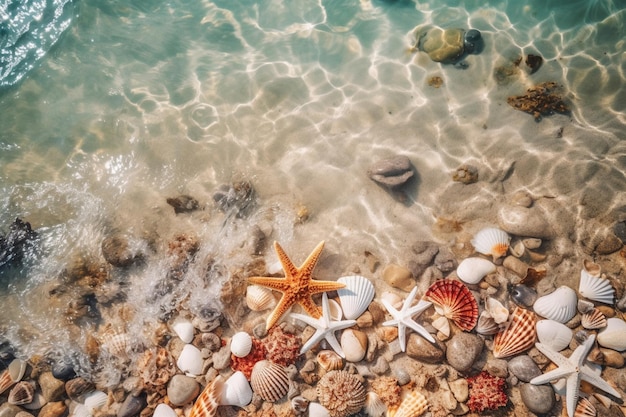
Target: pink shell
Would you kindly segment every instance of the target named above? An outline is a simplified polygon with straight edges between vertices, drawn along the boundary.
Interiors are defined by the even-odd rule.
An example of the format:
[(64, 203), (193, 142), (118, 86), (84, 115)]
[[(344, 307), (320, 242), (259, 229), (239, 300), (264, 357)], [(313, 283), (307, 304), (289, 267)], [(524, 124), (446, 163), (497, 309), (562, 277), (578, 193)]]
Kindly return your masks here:
[(533, 346), (536, 340), (536, 317), (534, 312), (516, 306), (513, 316), (510, 322), (502, 332), (497, 333), (494, 339), (493, 350), (494, 357), (499, 358), (503, 358), (511, 356), (529, 349)]
[(457, 326), (466, 331), (470, 331), (475, 327), (478, 320), (478, 306), (475, 298), (468, 288), (460, 281), (449, 279), (442, 279), (433, 283), (425, 293), (425, 297), (441, 308), (441, 314), (454, 322)]
[(219, 404), (219, 399), (224, 383), (224, 379), (219, 374), (213, 381), (209, 383), (200, 395), (196, 400), (189, 414), (189, 417), (213, 417), (217, 415), (217, 411)]

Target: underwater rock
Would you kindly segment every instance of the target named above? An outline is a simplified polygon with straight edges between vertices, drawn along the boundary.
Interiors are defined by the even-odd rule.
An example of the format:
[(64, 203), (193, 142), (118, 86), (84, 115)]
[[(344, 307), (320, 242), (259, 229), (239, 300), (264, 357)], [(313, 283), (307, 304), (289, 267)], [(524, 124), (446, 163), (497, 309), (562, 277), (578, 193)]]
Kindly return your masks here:
[(129, 394), (124, 401), (120, 407), (117, 413), (117, 417), (132, 417), (137, 415), (144, 409), (147, 404), (147, 397), (146, 393), (141, 393), (135, 396), (136, 395)]
[(47, 402), (52, 402), (61, 400), (65, 393), (65, 385), (63, 381), (55, 378), (51, 372), (43, 372), (39, 377), (38, 381), (42, 394)]
[(467, 31), (458, 28), (446, 29), (427, 26), (416, 30), (416, 43), (415, 48), (428, 54), (432, 61), (446, 63), (453, 63), (457, 62), (467, 54), (474, 53), (479, 53), (482, 48), (482, 36), (478, 30), (472, 29)]
[(401, 155), (381, 160), (372, 165), (368, 171), (368, 176), (377, 183), (391, 190), (395, 190), (405, 185), (415, 174), (411, 162), (408, 157)]
[(453, 181), (460, 182), (464, 184), (469, 184), (477, 182), (478, 178), (478, 169), (472, 165), (464, 164), (455, 170), (452, 176)]
[(30, 223), (22, 221), (20, 218), (17, 218), (10, 226), (8, 233), (4, 236), (0, 235), (0, 268), (21, 262), (24, 256), (28, 251), (33, 249), (33, 245), (38, 236), (36, 232), (32, 230)]
[(255, 191), (251, 183), (247, 181), (236, 181), (231, 185), (225, 184), (221, 185), (213, 195), (213, 199), (220, 210), (225, 213), (230, 212), (235, 212), (237, 217), (241, 218), (246, 216), (254, 205), (255, 199)]
[(530, 70), (530, 74), (532, 74), (536, 72), (541, 66), (543, 62), (543, 58), (539, 55), (532, 54), (528, 54), (525, 60), (525, 63)]
[(516, 109), (533, 115), (536, 121), (540, 121), (543, 116), (551, 115), (555, 113), (569, 114), (570, 110), (568, 106), (564, 103), (563, 98), (558, 94), (553, 92), (559, 88), (557, 82), (544, 82), (528, 89), (526, 94), (519, 96), (511, 96), (507, 99), (507, 103)]
[(63, 381), (67, 381), (77, 376), (73, 366), (71, 359), (67, 357), (65, 357), (58, 360), (53, 363), (51, 368), (52, 374), (55, 378)]
[(120, 233), (106, 237), (103, 241), (101, 247), (102, 253), (106, 261), (110, 264), (116, 267), (127, 267), (138, 261), (142, 258), (142, 254), (133, 251), (130, 247), (128, 238)]
[(166, 201), (169, 205), (173, 207), (176, 214), (184, 213), (188, 213), (199, 209), (199, 203), (194, 197), (187, 195), (182, 194), (176, 197), (171, 198), (167, 198)]

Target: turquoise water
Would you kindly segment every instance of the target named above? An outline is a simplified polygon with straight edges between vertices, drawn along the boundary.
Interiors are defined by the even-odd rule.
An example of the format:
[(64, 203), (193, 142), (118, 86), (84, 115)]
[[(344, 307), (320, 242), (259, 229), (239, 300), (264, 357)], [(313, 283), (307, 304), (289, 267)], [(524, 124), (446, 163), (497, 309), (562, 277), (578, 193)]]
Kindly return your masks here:
[[(601, 230), (623, 214), (626, 164), (626, 108), (625, 1), (373, 1), (141, 1), (5, 2), (0, 5), (2, 24), (2, 80), (0, 86), (0, 229), (6, 231), (16, 216), (30, 222), (41, 236), (41, 252), (25, 267), (3, 272), (1, 327), (8, 338), (32, 352), (68, 345), (74, 334), (63, 328), (63, 306), (40, 302), (76, 256), (101, 259), (101, 241), (113, 232), (125, 232), (139, 251), (148, 246), (146, 234), (159, 236), (157, 249), (142, 268), (111, 273), (138, 310), (136, 328), (156, 314), (145, 295), (152, 282), (166, 273), (165, 248), (170, 237), (182, 232), (194, 233), (202, 243), (201, 256), (214, 258), (230, 272), (251, 258), (242, 248), (253, 226), (259, 226), (271, 240), (279, 240), (296, 259), (303, 259), (320, 240), (326, 240), (329, 256), (319, 272), (339, 276), (374, 250), (383, 262), (405, 262), (407, 245), (420, 239), (454, 240), (433, 230), (438, 218), (493, 223), (494, 203), (519, 190), (557, 199), (580, 229)], [(467, 69), (432, 62), (425, 53), (412, 51), (415, 27), (422, 25), (479, 29), (483, 33), (484, 51), (466, 58)], [(572, 113), (546, 117), (540, 122), (508, 106), (506, 98), (546, 80), (561, 84)], [(367, 178), (366, 171), (376, 160), (398, 154), (408, 155), (419, 175), (405, 202), (399, 202)], [(252, 183), (259, 201), (252, 216), (241, 219), (225, 216), (214, 207), (212, 196), (219, 186), (243, 179)], [(172, 296), (175, 301), (190, 296), (191, 310), (207, 303), (221, 308), (198, 277), (201, 265)], [(206, 209), (197, 214), (175, 216), (165, 199), (183, 193), (195, 196)], [(479, 167), (481, 181), (470, 189), (451, 183), (451, 171), (465, 162)], [(511, 63), (527, 53), (541, 54), (545, 62), (534, 75)], [(427, 85), (434, 75), (444, 80), (440, 89)], [(228, 278), (228, 273), (211, 283), (212, 292)], [(503, 68), (511, 70), (503, 81), (493, 75)], [(300, 223), (301, 208), (307, 208), (309, 219)], [(266, 262), (275, 263), (275, 256), (268, 250)]]

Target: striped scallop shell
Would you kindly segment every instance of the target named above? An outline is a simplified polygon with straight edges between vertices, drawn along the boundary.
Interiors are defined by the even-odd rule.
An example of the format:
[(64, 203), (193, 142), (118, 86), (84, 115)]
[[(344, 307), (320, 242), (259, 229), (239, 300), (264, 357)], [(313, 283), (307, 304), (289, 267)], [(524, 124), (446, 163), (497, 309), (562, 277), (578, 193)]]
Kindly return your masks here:
[(321, 350), (317, 356), (317, 360), (320, 365), (323, 369), (327, 371), (338, 370), (343, 369), (344, 365), (344, 359), (338, 354), (332, 350)]
[(289, 377), (284, 367), (267, 360), (263, 360), (256, 363), (252, 370), (250, 382), (254, 391), (264, 400), (270, 402), (275, 402), (281, 399), (288, 393), (289, 387)]
[(6, 369), (0, 375), (0, 394), (7, 390), (8, 389), (16, 383), (11, 376), (10, 370)]
[(222, 376), (218, 375), (215, 379), (208, 384), (196, 400), (190, 412), (188, 417), (213, 417), (217, 415), (217, 410), (219, 405), (219, 401), (224, 385), (224, 380)]
[(247, 286), (246, 295), (246, 302), (249, 308), (253, 311), (263, 311), (272, 308), (276, 305), (276, 300), (271, 290), (265, 287), (258, 285), (251, 284)]
[(35, 389), (32, 383), (27, 381), (21, 381), (14, 386), (9, 393), (7, 402), (10, 404), (17, 405), (22, 405), (27, 404), (32, 402), (34, 398)]
[(395, 409), (390, 409), (388, 412), (388, 417), (419, 417), (428, 409), (428, 403), (425, 396), (419, 392), (414, 390), (408, 393), (402, 400), (399, 406)]
[(460, 281), (449, 279), (442, 279), (433, 283), (425, 293), (425, 297), (436, 304), (435, 311), (453, 321), (457, 326), (466, 331), (471, 331), (475, 326), (478, 320), (478, 306), (475, 298), (468, 288)]
[(83, 402), (85, 406), (89, 411), (92, 414), (106, 405), (108, 401), (108, 395), (102, 391), (96, 390), (86, 395)]
[(505, 329), (501, 332), (497, 333), (494, 339), (493, 350), (494, 357), (499, 358), (503, 358), (511, 356), (529, 349), (533, 346), (536, 340), (536, 332), (535, 328), (536, 322), (536, 318), (534, 312), (518, 307), (516, 307), (513, 313), (513, 317)]
[(574, 290), (566, 286), (561, 286), (551, 293), (538, 298), (533, 305), (534, 311), (539, 315), (545, 318), (557, 321), (561, 323), (565, 323), (572, 319), (576, 314), (578, 301), (576, 293)]
[(126, 356), (130, 349), (132, 344), (130, 335), (126, 333), (106, 333), (103, 337), (103, 342), (102, 346), (110, 355), (115, 356)]
[(477, 252), (486, 255), (490, 255), (495, 259), (502, 257), (508, 252), (511, 237), (505, 232), (497, 228), (484, 228), (477, 233), (471, 241), (472, 244)]
[(607, 326), (607, 320), (605, 315), (599, 310), (594, 308), (593, 310), (582, 315), (581, 319), (581, 323), (584, 328), (592, 330), (595, 329), (599, 329), (603, 328)]
[(337, 281), (346, 285), (345, 287), (337, 290), (343, 312), (344, 317), (349, 320), (355, 319), (365, 312), (374, 298), (375, 292), (374, 286), (371, 281), (364, 277), (357, 275), (340, 277)]
[(582, 269), (579, 285), (579, 293), (584, 297), (591, 300), (607, 304), (612, 304), (615, 296), (615, 291), (608, 279), (607, 279), (592, 275), (584, 269)]
[(573, 417), (596, 417), (597, 413), (596, 409), (588, 399), (584, 398), (580, 398), (577, 404)]

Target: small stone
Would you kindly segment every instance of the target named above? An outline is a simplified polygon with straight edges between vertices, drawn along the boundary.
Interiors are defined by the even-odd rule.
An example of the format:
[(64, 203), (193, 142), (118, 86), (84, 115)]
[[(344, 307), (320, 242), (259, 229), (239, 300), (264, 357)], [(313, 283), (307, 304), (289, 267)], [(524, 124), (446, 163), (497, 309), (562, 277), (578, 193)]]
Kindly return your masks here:
[(528, 382), (537, 376), (541, 375), (541, 370), (533, 360), (527, 355), (519, 355), (509, 360), (508, 365), (509, 372), (510, 372), (521, 381)]
[(0, 417), (16, 417), (17, 414), (22, 411), (22, 410), (23, 409), (18, 406), (10, 404), (7, 401), (0, 406)]
[(369, 311), (366, 311), (360, 316), (356, 319), (357, 323), (356, 323), (359, 328), (367, 328), (372, 327), (374, 323), (372, 315)]
[(68, 358), (62, 358), (54, 363), (52, 366), (52, 375), (56, 378), (63, 381), (67, 381), (77, 376), (70, 359)]
[(532, 54), (528, 54), (525, 60), (525, 64), (529, 69), (531, 74), (535, 73), (541, 66), (543, 62), (543, 58), (539, 55)]
[(484, 368), (488, 373), (494, 376), (506, 379), (508, 375), (508, 370), (507, 361), (503, 359), (490, 359), (486, 364)]
[(469, 396), (469, 390), (468, 381), (464, 378), (460, 378), (449, 382), (449, 386), (451, 391), (458, 402), (466, 402)]
[(457, 263), (454, 255), (449, 248), (441, 248), (435, 257), (434, 261), (435, 267), (441, 271), (442, 273), (446, 274), (456, 269)]
[(620, 221), (613, 226), (613, 233), (620, 239), (622, 243), (626, 244), (626, 221)]
[(78, 401), (81, 396), (95, 389), (95, 385), (81, 377), (77, 377), (66, 382), (65, 385), (65, 390), (67, 395), (70, 399), (74, 401)]
[(387, 360), (382, 356), (380, 356), (374, 365), (370, 367), (371, 372), (376, 373), (374, 374), (382, 375), (386, 373), (389, 369), (389, 364)]
[(428, 241), (418, 241), (413, 244), (411, 248), (415, 255), (408, 264), (415, 278), (421, 276), (432, 263), (439, 251), (439, 247), (436, 243)]
[(431, 343), (422, 337), (414, 333), (410, 333), (407, 343), (406, 352), (408, 356), (423, 362), (430, 363), (432, 364), (441, 362), (444, 356), (444, 352), (440, 345)]
[[(144, 409), (147, 404), (147, 396), (145, 392), (136, 396), (132, 395), (133, 394), (128, 395), (120, 407), (117, 413), (117, 417), (132, 417), (137, 415)], [(168, 391), (168, 395), (171, 402), (175, 405), (183, 405), (181, 404), (176, 404), (172, 401), (172, 397), (169, 394), (169, 388)], [(192, 399), (195, 399), (195, 395)]]
[(463, 372), (469, 370), (481, 353), (484, 343), (483, 339), (476, 335), (463, 332), (461, 332), (454, 335), (447, 344), (446, 354), (446, 358), (449, 364), (458, 371)]
[(552, 386), (548, 385), (536, 385), (525, 383), (520, 386), (521, 399), (528, 409), (534, 413), (539, 414), (548, 413), (553, 407), (555, 403), (555, 395)]
[(512, 197), (510, 202), (512, 205), (519, 206), (527, 208), (531, 207), (533, 203), (533, 199), (530, 194), (525, 191), (519, 191), (515, 193), (514, 193)]
[(24, 411), (19, 411), (21, 412), (17, 413), (15, 417), (34, 417), (34, 415), (28, 412)]
[(623, 245), (622, 241), (613, 233), (609, 233), (598, 245), (595, 249), (596, 253), (603, 255), (607, 255), (615, 252), (621, 249)]
[(119, 234), (109, 236), (104, 239), (101, 246), (103, 256), (108, 263), (116, 267), (128, 267), (140, 259), (142, 255), (139, 253), (131, 249), (128, 238), (126, 236)]
[(181, 195), (171, 198), (167, 198), (166, 201), (169, 205), (173, 207), (176, 214), (182, 213), (186, 213), (194, 211), (199, 208), (199, 204), (197, 200), (193, 197), (188, 195)]
[(59, 401), (65, 393), (65, 384), (62, 380), (57, 379), (53, 376), (52, 372), (43, 372), (39, 378), (39, 383), (43, 397), (49, 402)]
[(600, 352), (602, 353), (603, 359), (603, 364), (610, 367), (617, 368), (622, 368), (625, 363), (625, 359), (623, 355), (616, 351), (612, 349), (600, 348)]
[(167, 394), (172, 404), (179, 406), (185, 405), (191, 402), (199, 393), (199, 389), (200, 387), (197, 381), (193, 378), (178, 374), (172, 377), (168, 384), (167, 390)]
[(503, 230), (514, 235), (549, 239), (555, 237), (556, 233), (554, 229), (546, 218), (542, 210), (535, 206), (528, 208), (521, 206), (513, 206), (505, 205), (498, 210), (498, 224)]
[(411, 380), (411, 376), (407, 370), (402, 368), (398, 368), (394, 371), (394, 375), (397, 380), (398, 385), (401, 386), (408, 384)]
[(398, 189), (408, 182), (414, 175), (414, 171), (411, 163), (408, 157), (400, 155), (378, 161), (368, 169), (368, 176), (377, 183), (391, 190)]
[(40, 411), (37, 417), (60, 417), (64, 415), (67, 411), (67, 407), (64, 402), (60, 401), (56, 402), (47, 403)]
[(460, 182), (464, 184), (468, 184), (475, 183), (478, 179), (478, 169), (474, 166), (466, 164), (462, 164), (452, 175), (453, 181)]
[(383, 278), (387, 284), (395, 288), (398, 288), (408, 292), (415, 286), (416, 282), (412, 275), (410, 270), (404, 267), (394, 264), (389, 264), (383, 272)]
[(218, 370), (223, 370), (227, 368), (230, 364), (231, 354), (229, 345), (224, 346), (218, 351), (213, 354), (213, 367)]

